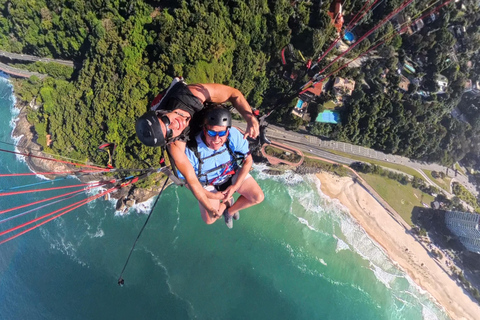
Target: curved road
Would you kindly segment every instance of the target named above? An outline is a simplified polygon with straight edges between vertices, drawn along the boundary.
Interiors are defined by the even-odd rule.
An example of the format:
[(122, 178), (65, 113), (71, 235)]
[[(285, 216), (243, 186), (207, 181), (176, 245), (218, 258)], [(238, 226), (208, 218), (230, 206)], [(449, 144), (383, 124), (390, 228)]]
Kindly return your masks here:
[[(325, 141), (313, 136), (286, 130), (284, 128), (269, 124), (267, 131), (268, 138), (279, 141), (283, 143), (292, 145), (304, 151), (306, 151), (323, 158), (347, 165), (358, 161), (329, 152), (329, 150), (336, 151), (340, 151), (349, 154), (403, 165), (412, 168), (421, 174), (427, 182), (441, 190), (443, 190), (427, 176), (423, 170), (447, 172), (447, 167), (436, 164), (420, 162), (411, 160), (405, 157), (387, 154), (367, 148), (336, 141)], [(476, 188), (473, 184), (468, 181), (468, 178), (460, 174), (455, 177), (453, 169), (448, 169), (449, 176), (454, 178), (471, 192), (475, 195), (478, 195)], [(236, 126), (245, 127), (245, 123), (234, 121)], [(445, 192), (448, 197), (454, 196), (449, 192)]]

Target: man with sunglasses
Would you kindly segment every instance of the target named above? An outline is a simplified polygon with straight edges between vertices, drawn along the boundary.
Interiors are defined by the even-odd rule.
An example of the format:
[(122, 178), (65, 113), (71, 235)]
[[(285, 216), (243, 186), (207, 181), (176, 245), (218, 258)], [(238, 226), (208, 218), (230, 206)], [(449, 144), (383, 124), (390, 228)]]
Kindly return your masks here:
[(255, 138), (259, 135), (259, 124), (243, 94), (237, 89), (222, 84), (202, 84), (186, 85), (181, 78), (175, 78), (169, 88), (155, 98), (152, 104), (152, 110), (148, 111), (137, 120), (135, 125), (137, 136), (142, 143), (151, 147), (167, 147), (170, 155), (173, 159), (178, 169), (184, 176), (193, 194), (212, 216), (219, 216), (218, 212), (210, 203), (209, 199), (222, 199), (222, 193), (214, 194), (205, 190), (199, 182), (189, 161), (185, 154), (186, 143), (189, 132), (190, 121), (194, 114), (202, 110), (205, 102), (219, 103), (230, 102), (240, 113), (247, 123), (244, 139), (248, 137)]
[(143, 144), (153, 147), (164, 147), (175, 141), (186, 141), (189, 133), (189, 125), (193, 115), (200, 111), (204, 108), (204, 104), (209, 102), (216, 103), (221, 103), (230, 102), (234, 108), (238, 110), (247, 123), (245, 138), (249, 137), (256, 138), (259, 133), (259, 124), (243, 94), (237, 89), (221, 84), (201, 84), (187, 85), (182, 78), (175, 78), (172, 82), (169, 88), (157, 96), (153, 101), (150, 110), (136, 120), (136, 130), (138, 138)]
[[(218, 199), (209, 198), (209, 205), (215, 209), (216, 214), (212, 214), (208, 208), (199, 203), (202, 219), (208, 224), (212, 224), (223, 215), (228, 228), (233, 228), (233, 219), (238, 220), (239, 216), (239, 211), (262, 202), (264, 198), (263, 192), (255, 180), (249, 173), (253, 163), (249, 150), (249, 143), (237, 129), (231, 127), (231, 115), (228, 110), (220, 106), (216, 106), (206, 111), (201, 130), (187, 146), (185, 153), (199, 181), (209, 193), (222, 195)], [(232, 205), (234, 192), (241, 194), (238, 200)]]

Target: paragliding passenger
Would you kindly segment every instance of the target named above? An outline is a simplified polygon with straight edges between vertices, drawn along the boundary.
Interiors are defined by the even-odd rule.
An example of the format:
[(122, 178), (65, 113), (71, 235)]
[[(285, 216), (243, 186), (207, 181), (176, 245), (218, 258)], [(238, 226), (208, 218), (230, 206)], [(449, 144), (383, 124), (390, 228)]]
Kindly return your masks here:
[[(231, 113), (220, 105), (207, 110), (202, 122), (201, 130), (187, 145), (186, 154), (195, 171), (196, 176), (207, 191), (224, 195), (219, 199), (209, 199), (210, 205), (215, 209), (217, 213), (212, 214), (199, 202), (202, 219), (208, 224), (212, 224), (223, 214), (226, 224), (229, 228), (233, 228), (233, 219), (239, 220), (239, 211), (262, 202), (264, 198), (263, 192), (253, 177), (249, 174), (253, 161), (249, 151), (249, 143), (236, 128), (231, 128)], [(234, 204), (232, 196), (236, 191), (241, 195)]]
[(189, 132), (190, 122), (194, 114), (202, 110), (205, 102), (219, 103), (230, 102), (240, 113), (247, 123), (246, 133), (243, 138), (256, 138), (259, 133), (259, 124), (243, 94), (237, 89), (222, 84), (202, 84), (186, 85), (181, 78), (175, 78), (169, 88), (164, 92), (156, 97), (152, 103), (152, 110), (147, 112), (136, 121), (136, 132), (139, 139), (143, 144), (152, 147), (167, 147), (170, 155), (173, 159), (177, 168), (185, 178), (190, 189), (211, 217), (222, 215), (212, 205), (208, 199), (224, 200), (221, 193), (214, 193), (206, 191), (198, 180), (192, 167), (185, 153), (186, 143)]

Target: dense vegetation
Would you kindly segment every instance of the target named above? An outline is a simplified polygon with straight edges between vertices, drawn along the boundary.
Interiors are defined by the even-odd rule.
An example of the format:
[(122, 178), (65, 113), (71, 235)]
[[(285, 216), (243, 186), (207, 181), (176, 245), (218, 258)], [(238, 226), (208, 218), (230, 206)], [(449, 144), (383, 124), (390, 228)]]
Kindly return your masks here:
[[(279, 50), (290, 42), (308, 58), (315, 58), (331, 44), (335, 31), (327, 14), (330, 3), (277, 0), (136, 1), (117, 0), (95, 1), (61, 0), (14, 1), (0, 0), (0, 47), (8, 51), (73, 60), (77, 66), (74, 71), (37, 64), (33, 69), (53, 75), (42, 81), (34, 78), (16, 83), (17, 93), (28, 103), (35, 97), (39, 109), (30, 111), (29, 118), (34, 124), (41, 143), (51, 152), (100, 163), (106, 163), (106, 155), (96, 150), (102, 140), (117, 143), (116, 165), (123, 168), (144, 166), (143, 158), (155, 165), (159, 155), (155, 149), (142, 147), (135, 137), (134, 119), (147, 110), (149, 101), (177, 75), (183, 75), (188, 82), (219, 82), (239, 88), (253, 106), (265, 110), (277, 107), (269, 120), (296, 129), (303, 121), (290, 115), (294, 94), (309, 76), (301, 77), (294, 83), (282, 78)], [(477, 137), (480, 129), (479, 117), (470, 117), (467, 124), (454, 118), (449, 114), (462, 98), (464, 79), (479, 80), (480, 66), (466, 63), (475, 55), (480, 43), (480, 14), (475, 3), (466, 1), (464, 10), (452, 4), (443, 8), (434, 22), (415, 34), (396, 36), (378, 49), (375, 58), (369, 60), (359, 68), (345, 68), (337, 74), (356, 79), (357, 85), (352, 97), (345, 102), (342, 125), (314, 124), (309, 127), (312, 134), (347, 141), (414, 158), (442, 162), (447, 164), (478, 153)], [(418, 70), (421, 81), (404, 93), (398, 89), (397, 63), (416, 58), (423, 60), (423, 67)], [(363, 34), (399, 5), (400, 1), (385, 1), (356, 28), (356, 34)], [(394, 24), (389, 22), (348, 55), (352, 57), (366, 49), (378, 39), (393, 32)], [(464, 37), (455, 62), (446, 62), (458, 40), (448, 26), (466, 27), (469, 37)], [(420, 97), (417, 90), (436, 91), (435, 77), (439, 74), (447, 76), (450, 82), (446, 93)], [(362, 5), (360, 1), (346, 0), (344, 5), (347, 22)], [(407, 14), (414, 16), (424, 9), (425, 0), (408, 7)], [(320, 108), (331, 96), (327, 92), (311, 106)], [(46, 133), (52, 134), (53, 143), (50, 149), (44, 145)], [(466, 114), (473, 113), (470, 104), (464, 103), (461, 111)], [(380, 75), (387, 69), (391, 70), (384, 79)], [(336, 63), (331, 70), (341, 65)]]

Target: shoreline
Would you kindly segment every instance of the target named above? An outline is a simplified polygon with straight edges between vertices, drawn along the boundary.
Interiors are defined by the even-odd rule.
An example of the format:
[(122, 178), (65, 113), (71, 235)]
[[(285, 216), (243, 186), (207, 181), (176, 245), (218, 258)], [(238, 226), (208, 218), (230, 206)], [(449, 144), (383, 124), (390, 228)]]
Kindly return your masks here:
[(369, 237), (380, 245), (394, 263), (398, 266), (418, 285), (424, 290), (428, 292), (445, 311), (448, 316), (453, 319), (477, 319), (480, 314), (480, 306), (470, 298), (442, 266), (443, 261), (439, 261), (430, 256), (424, 244), (419, 242), (412, 234), (409, 226), (399, 224), (364, 188), (357, 184), (349, 177), (339, 177), (329, 172), (322, 172), (315, 175), (321, 181), (321, 191), (331, 199), (336, 199), (349, 210), (350, 215), (356, 220), (367, 233)]

